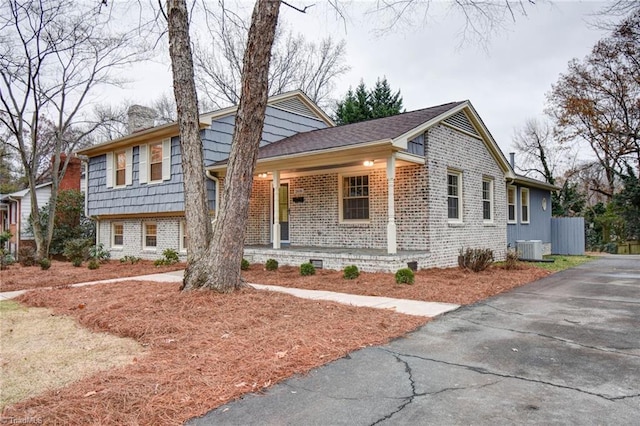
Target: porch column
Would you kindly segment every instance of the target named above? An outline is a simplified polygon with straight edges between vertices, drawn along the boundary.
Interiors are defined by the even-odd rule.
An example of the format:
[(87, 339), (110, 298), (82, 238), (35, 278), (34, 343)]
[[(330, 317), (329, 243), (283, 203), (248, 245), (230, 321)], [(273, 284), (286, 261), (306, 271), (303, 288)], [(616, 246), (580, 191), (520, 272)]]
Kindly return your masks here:
[(279, 171), (272, 171), (273, 177), (273, 218), (272, 231), (273, 249), (281, 249), (281, 232), (280, 228), (279, 207), (279, 196), (280, 178)]
[(387, 160), (387, 170), (388, 192), (388, 212), (387, 235), (387, 254), (397, 254), (397, 249), (396, 227), (395, 218), (395, 210), (394, 187), (394, 183), (396, 163), (396, 154), (392, 153)]

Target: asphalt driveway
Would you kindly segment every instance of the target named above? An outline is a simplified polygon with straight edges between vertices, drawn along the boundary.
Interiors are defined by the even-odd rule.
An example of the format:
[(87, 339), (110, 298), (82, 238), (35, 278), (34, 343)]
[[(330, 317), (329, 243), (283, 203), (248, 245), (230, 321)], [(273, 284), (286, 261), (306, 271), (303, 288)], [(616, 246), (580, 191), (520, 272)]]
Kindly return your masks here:
[(222, 407), (188, 423), (195, 425), (327, 425), (523, 424), (640, 425), (640, 256), (609, 256), (554, 275), (511, 292), (444, 315), (411, 334), (388, 345), (363, 349), (301, 377), (295, 377), (272, 388), (263, 395), (251, 395)]

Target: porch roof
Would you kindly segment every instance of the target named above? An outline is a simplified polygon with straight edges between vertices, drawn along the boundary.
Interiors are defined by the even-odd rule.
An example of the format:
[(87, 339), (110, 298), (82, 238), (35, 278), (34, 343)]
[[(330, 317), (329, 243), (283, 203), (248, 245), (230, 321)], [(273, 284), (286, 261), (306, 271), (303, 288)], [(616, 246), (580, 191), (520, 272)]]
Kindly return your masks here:
[[(392, 147), (394, 139), (401, 137), (424, 124), (458, 107), (467, 101), (448, 103), (432, 107), (382, 118), (295, 134), (289, 137), (260, 148), (258, 155), (259, 162), (313, 155), (322, 153), (351, 151), (360, 148), (367, 150), (385, 145), (385, 150), (389, 152), (400, 150), (396, 147)], [(226, 167), (227, 159), (213, 164), (208, 168), (213, 171), (223, 171)]]

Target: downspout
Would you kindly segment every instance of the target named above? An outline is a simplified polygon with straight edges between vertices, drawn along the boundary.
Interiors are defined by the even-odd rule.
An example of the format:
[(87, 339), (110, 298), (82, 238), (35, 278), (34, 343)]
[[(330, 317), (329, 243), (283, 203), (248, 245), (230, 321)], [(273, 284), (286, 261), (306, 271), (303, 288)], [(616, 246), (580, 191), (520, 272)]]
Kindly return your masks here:
[(217, 219), (219, 209), (220, 205), (219, 206), (220, 194), (219, 187), (220, 187), (219, 183), (219, 179), (208, 170), (206, 170), (205, 173), (206, 177), (214, 182), (215, 186), (215, 209), (214, 220)]

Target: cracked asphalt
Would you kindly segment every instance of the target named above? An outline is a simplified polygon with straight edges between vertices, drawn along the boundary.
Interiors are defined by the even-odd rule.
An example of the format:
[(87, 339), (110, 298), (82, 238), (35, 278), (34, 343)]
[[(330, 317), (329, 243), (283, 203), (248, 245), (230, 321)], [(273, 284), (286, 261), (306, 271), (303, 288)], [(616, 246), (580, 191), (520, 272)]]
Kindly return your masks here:
[(417, 331), (386, 345), (363, 349), (302, 376), (295, 377), (273, 387), (261, 395), (251, 394), (190, 421), (188, 425), (427, 425), (460, 424), (484, 425), (500, 423), (535, 424), (640, 425), (640, 256), (607, 256), (573, 269), (561, 272), (513, 291), (438, 317)]

